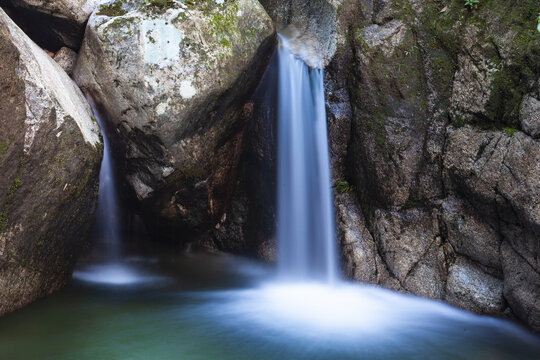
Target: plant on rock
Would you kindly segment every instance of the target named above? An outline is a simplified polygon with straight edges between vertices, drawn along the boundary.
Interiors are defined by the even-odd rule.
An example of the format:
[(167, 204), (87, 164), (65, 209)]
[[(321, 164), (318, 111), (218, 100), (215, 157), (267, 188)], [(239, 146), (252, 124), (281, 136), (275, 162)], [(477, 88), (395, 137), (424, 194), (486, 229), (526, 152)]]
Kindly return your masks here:
[(357, 188), (355, 186), (350, 184), (348, 181), (344, 180), (340, 181), (338, 181), (335, 187), (336, 191), (340, 194), (346, 193), (349, 192), (353, 191)]
[(477, 8), (480, 1), (478, 0), (465, 0), (465, 6), (469, 6), (469, 8)]

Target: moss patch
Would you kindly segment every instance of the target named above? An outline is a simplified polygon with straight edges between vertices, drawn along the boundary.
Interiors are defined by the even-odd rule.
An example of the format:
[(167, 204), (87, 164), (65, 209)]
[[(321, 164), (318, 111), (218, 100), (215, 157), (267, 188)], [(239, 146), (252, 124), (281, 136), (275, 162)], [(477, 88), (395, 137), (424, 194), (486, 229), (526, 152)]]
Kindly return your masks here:
[(99, 9), (97, 13), (99, 15), (113, 17), (125, 15), (128, 12), (123, 9), (121, 0), (113, 3), (100, 5)]

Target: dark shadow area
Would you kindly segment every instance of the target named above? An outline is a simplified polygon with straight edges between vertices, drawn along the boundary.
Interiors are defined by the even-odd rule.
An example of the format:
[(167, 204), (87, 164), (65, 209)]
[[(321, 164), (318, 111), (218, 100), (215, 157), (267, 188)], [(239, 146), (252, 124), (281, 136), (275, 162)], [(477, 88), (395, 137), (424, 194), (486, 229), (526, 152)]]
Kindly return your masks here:
[(85, 25), (81, 26), (67, 19), (62, 19), (48, 14), (25, 8), (16, 6), (8, 0), (1, 0), (0, 5), (8, 15), (36, 44), (43, 48), (52, 52), (57, 52), (61, 47), (66, 46), (75, 51), (79, 50), (84, 35)]

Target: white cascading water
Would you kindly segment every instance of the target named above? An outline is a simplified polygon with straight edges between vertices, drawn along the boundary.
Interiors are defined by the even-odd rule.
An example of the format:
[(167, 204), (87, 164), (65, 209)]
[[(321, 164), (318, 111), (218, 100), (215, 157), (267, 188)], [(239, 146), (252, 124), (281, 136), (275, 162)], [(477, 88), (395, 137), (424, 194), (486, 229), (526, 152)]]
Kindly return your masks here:
[(113, 162), (108, 139), (98, 114), (94, 111), (97, 120), (100, 127), (103, 139), (103, 157), (100, 170), (98, 201), (98, 205), (94, 230), (97, 241), (105, 246), (105, 255), (108, 261), (119, 261), (121, 253), (121, 241), (119, 228), (120, 220), (120, 210), (118, 204), (118, 198), (116, 190), (116, 185), (114, 173)]
[(278, 226), (277, 231), (279, 252), (278, 257), (278, 264), (281, 275), (295, 280), (308, 279), (332, 282), (338, 278), (335, 244), (335, 229), (331, 188), (323, 79), (323, 69), (311, 69), (289, 50), (287, 39), (280, 35), (280, 43), (278, 51), (279, 73), (278, 96)]
[(109, 141), (102, 121), (92, 101), (88, 99), (92, 107), (93, 113), (100, 127), (103, 139), (103, 157), (100, 170), (100, 178), (96, 218), (93, 230), (94, 240), (100, 251), (100, 262), (85, 266), (76, 270), (73, 275), (74, 278), (88, 282), (115, 285), (126, 285), (143, 282), (152, 279), (142, 275), (129, 264), (125, 264), (129, 259), (122, 257), (122, 233), (120, 228), (121, 220), (121, 210), (119, 205), (113, 161)]

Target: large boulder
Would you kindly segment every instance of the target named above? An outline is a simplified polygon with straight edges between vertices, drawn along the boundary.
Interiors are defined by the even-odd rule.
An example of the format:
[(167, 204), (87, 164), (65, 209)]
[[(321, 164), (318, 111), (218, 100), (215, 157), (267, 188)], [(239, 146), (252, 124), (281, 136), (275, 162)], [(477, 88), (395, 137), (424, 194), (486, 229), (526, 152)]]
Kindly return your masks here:
[(58, 50), (63, 44), (75, 50), (79, 48), (82, 40), (86, 23), (91, 14), (103, 0), (7, 0), (9, 9), (17, 23), (20, 24), (30, 37), (38, 41), (39, 45), (44, 46), (52, 50)]
[(93, 120), (90, 108), (80, 91), (55, 61), (28, 38), (0, 8), (0, 174), (0, 283), (0, 315), (12, 311), (60, 288), (68, 281), (78, 256), (85, 245), (95, 208), (97, 196), (98, 174), (102, 148), (97, 124)]
[[(81, 51), (74, 70), (74, 77), (81, 88), (91, 96), (107, 113), (120, 141), (125, 179), (141, 204), (148, 223), (153, 230), (176, 241), (184, 241), (213, 227), (217, 228), (226, 221), (232, 194), (237, 184), (238, 169), (245, 142), (245, 130), (253, 111), (253, 106), (249, 101), (267, 64), (275, 43), (273, 23), (257, 0), (179, 2), (175, 1), (140, 1), (115, 1), (102, 5), (90, 18)], [(186, 236), (179, 238), (180, 231)]]

